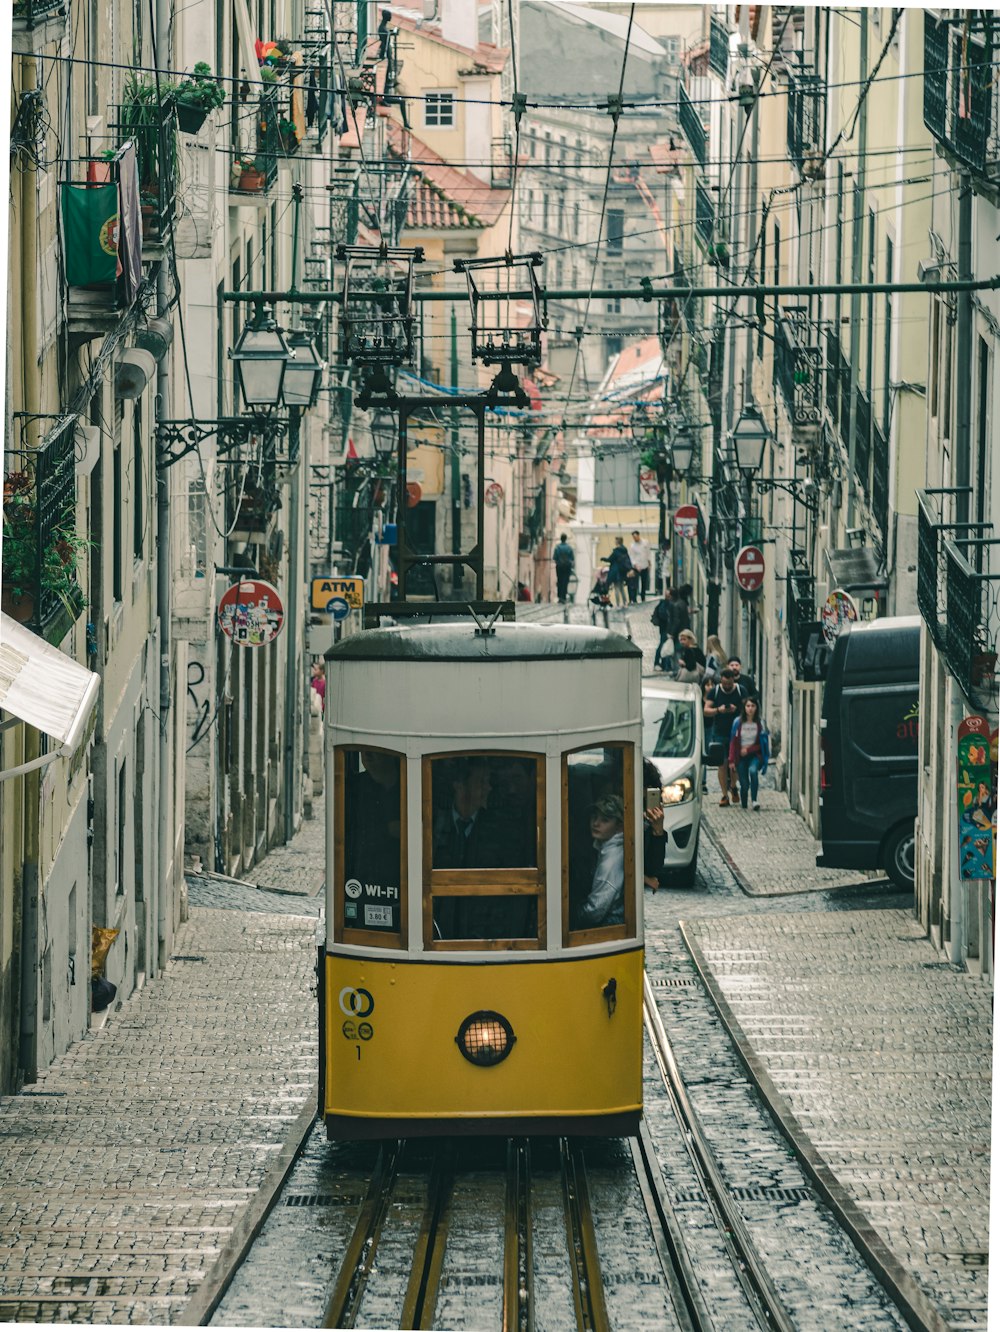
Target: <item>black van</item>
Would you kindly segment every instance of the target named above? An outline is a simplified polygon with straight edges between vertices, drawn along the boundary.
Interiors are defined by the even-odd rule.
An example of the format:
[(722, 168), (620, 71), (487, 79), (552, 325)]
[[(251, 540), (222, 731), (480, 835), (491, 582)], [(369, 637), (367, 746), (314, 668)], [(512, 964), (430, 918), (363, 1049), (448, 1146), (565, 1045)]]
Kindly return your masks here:
[(816, 865), (826, 868), (884, 869), (899, 887), (912, 888), (914, 881), (914, 826), (918, 796), (920, 618), (915, 616), (883, 619), (847, 626), (836, 640), (826, 675), (821, 728), (821, 823), (822, 851)]

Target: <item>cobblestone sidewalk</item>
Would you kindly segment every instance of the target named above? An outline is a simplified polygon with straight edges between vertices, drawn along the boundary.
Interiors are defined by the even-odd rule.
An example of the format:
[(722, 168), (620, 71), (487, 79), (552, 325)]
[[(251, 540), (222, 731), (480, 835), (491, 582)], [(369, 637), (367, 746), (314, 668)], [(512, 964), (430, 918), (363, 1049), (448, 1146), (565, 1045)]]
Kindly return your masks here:
[(783, 913), (688, 921), (682, 928), (746, 1057), (806, 1157), (858, 1228), (883, 1256), (887, 1270), (904, 1286), (917, 1284), (912, 1301), (930, 1300), (929, 1327), (986, 1328), (991, 1100), (991, 992), (987, 984), (940, 959), (908, 909), (874, 911)]
[(292, 844), (262, 861), (258, 878), (279, 892), (210, 875), (189, 879), (190, 919), (181, 928), (167, 970), (73, 1048), (18, 1097), (0, 1097), (0, 1321), (164, 1324), (176, 1320), (252, 1201), (301, 1109), (315, 1097), (317, 1070), (314, 995), (316, 892), (322, 880), (322, 818), (304, 824)]

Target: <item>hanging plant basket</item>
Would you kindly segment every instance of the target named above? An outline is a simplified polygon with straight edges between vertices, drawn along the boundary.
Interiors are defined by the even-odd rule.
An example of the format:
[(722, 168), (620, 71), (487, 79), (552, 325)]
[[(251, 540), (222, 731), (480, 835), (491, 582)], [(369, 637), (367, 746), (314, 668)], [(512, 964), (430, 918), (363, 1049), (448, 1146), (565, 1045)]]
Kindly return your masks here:
[(209, 113), (208, 108), (178, 100), (176, 104), (177, 120), (178, 126), (181, 131), (188, 134), (196, 134), (202, 127)]
[(4, 585), (0, 594), (0, 609), (11, 618), (20, 623), (29, 623), (34, 615), (34, 597), (29, 593), (18, 593), (10, 586)]
[(241, 174), (239, 188), (241, 192), (252, 193), (261, 193), (264, 185), (264, 174), (255, 168), (245, 168)]

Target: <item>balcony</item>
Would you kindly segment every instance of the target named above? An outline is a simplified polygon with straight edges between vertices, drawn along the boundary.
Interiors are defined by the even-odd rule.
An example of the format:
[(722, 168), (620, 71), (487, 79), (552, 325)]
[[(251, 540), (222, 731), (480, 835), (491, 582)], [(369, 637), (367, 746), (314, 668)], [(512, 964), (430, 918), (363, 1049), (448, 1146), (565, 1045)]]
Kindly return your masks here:
[(786, 627), (797, 679), (806, 677), (806, 657), (810, 637), (817, 629), (817, 620), (815, 602), (815, 578), (808, 571), (804, 553), (799, 551), (792, 551), (793, 567), (789, 568), (786, 577)]
[(842, 389), (848, 378), (848, 367), (837, 333), (831, 330), (826, 335), (826, 407), (832, 425), (836, 429), (840, 420)]
[(888, 536), (889, 510), (889, 482), (890, 470), (889, 441), (876, 423), (873, 430), (872, 459), (871, 503), (874, 520), (881, 535), (881, 544), (884, 551)]
[(247, 152), (239, 153), (234, 160), (230, 184), (230, 202), (251, 205), (268, 203), (270, 193), (277, 179), (279, 161), (293, 151), (290, 142), (283, 141), (281, 132), (282, 116), (281, 98), (277, 89), (269, 88), (260, 96), (257, 105), (253, 135), (255, 149), (252, 156)]
[(708, 190), (699, 179), (696, 183), (695, 212), (695, 230), (701, 241), (708, 247), (712, 246), (715, 227), (715, 215), (714, 202)]
[(156, 258), (171, 229), (176, 210), (177, 156), (177, 127), (175, 106), (167, 96), (158, 97), (155, 83), (150, 80), (134, 80), (126, 88), (126, 100), (118, 108), (117, 126), (121, 142), (132, 140), (135, 144), (138, 175), (144, 257)]
[(814, 179), (822, 177), (825, 128), (826, 83), (823, 76), (796, 72), (789, 75), (787, 114), (787, 143), (789, 156), (802, 175)]
[(703, 166), (707, 161), (708, 138), (707, 133), (699, 114), (689, 97), (682, 82), (678, 87), (678, 118), (681, 129), (687, 139), (698, 162)]
[(924, 80), (923, 117), (925, 125), (957, 161), (975, 172), (983, 174), (1000, 160), (1000, 140), (998, 136), (998, 96), (994, 82), (991, 46), (982, 18), (973, 19), (967, 29), (965, 17), (958, 21), (938, 18), (925, 10), (924, 27)]
[(85, 564), (89, 543), (76, 534), (75, 427), (71, 419), (40, 447), (20, 454), (19, 470), (5, 477), (3, 505), (3, 610), (50, 642), (60, 643), (83, 609), (86, 601), (76, 577)]
[(725, 25), (716, 16), (711, 15), (710, 27), (709, 68), (718, 75), (725, 83), (728, 73), (729, 59), (729, 33)]
[(808, 345), (809, 337), (814, 330), (804, 309), (787, 308), (776, 322), (774, 364), (775, 379), (784, 398), (790, 419), (795, 426), (819, 425), (822, 417), (821, 392), (822, 355), (818, 345)]
[[(32, 39), (37, 43), (49, 40), (64, 26), (69, 7), (68, 0), (13, 0), (13, 48), (16, 53), (25, 48), (30, 51)], [(49, 23), (52, 27), (44, 33), (36, 33), (36, 29), (44, 28)]]
[(870, 401), (859, 387), (857, 394), (855, 441), (855, 474), (858, 483), (865, 496), (870, 494), (871, 483), (870, 479), (872, 446), (872, 422)]

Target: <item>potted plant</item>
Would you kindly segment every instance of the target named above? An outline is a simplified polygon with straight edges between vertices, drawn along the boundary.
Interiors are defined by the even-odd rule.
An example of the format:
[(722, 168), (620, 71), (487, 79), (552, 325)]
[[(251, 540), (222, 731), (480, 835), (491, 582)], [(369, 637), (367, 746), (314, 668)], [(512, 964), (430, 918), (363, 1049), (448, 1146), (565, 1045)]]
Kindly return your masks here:
[(196, 62), (192, 76), (180, 82), (174, 97), (179, 128), (186, 133), (193, 134), (199, 131), (210, 112), (222, 106), (226, 99), (225, 90), (216, 78), (212, 77), (210, 66), (205, 62)]
[(17, 472), (9, 475), (4, 484), (3, 509), (2, 584), (2, 610), (20, 623), (30, 621), (34, 613), (34, 600), (37, 588), (37, 566), (38, 542), (36, 518), (34, 480), (28, 472)]
[(247, 193), (262, 193), (264, 184), (265, 176), (262, 164), (259, 159), (244, 160), (240, 163), (242, 167), (239, 186), (239, 191)]
[(286, 155), (292, 155), (297, 151), (299, 144), (298, 132), (295, 123), (291, 119), (281, 118), (278, 125), (278, 131), (282, 152)]
[(176, 171), (176, 138), (172, 119), (168, 119), (165, 113), (172, 105), (177, 90), (173, 84), (130, 75), (125, 85), (119, 120), (123, 138), (131, 138), (135, 140), (140, 192), (140, 204), (159, 203), (161, 180), (173, 181)]
[(84, 554), (90, 547), (91, 543), (78, 535), (71, 521), (67, 521), (62, 526), (55, 528), (43, 554), (41, 572), (41, 586), (45, 591), (55, 594), (66, 610), (74, 617), (86, 602), (76, 577)]

